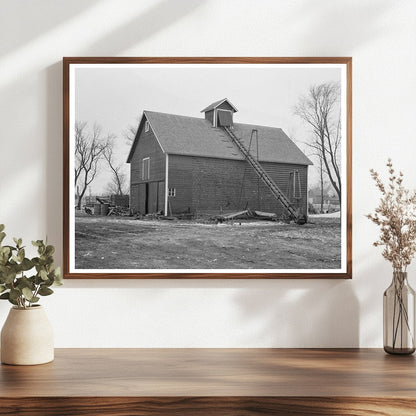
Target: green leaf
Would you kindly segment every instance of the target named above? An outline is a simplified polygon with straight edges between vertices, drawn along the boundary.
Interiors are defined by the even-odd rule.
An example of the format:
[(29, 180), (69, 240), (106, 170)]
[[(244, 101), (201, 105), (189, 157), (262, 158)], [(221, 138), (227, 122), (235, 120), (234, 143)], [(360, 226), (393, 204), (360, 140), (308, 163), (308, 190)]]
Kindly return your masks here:
[(0, 224), (0, 232), (4, 231), (5, 227), (5, 225), (4, 224)]
[(10, 297), (8, 297), (12, 300), (17, 300), (21, 295), (21, 291), (19, 289), (15, 288), (14, 288), (10, 290)]
[(22, 292), (25, 298), (30, 302), (32, 302), (32, 300), (30, 300), (34, 298), (34, 296), (32, 290), (27, 287), (24, 287), (22, 290)]
[(8, 289), (3, 285), (0, 285), (0, 293), (2, 293), (6, 290)]
[(15, 275), (19, 274), (22, 270), (21, 269), (20, 264), (15, 263), (10, 260), (8, 266), (9, 271)]
[(16, 273), (12, 270), (7, 270), (7, 272), (3, 274), (2, 279), (2, 283), (5, 284), (11, 284), (14, 280), (16, 276)]
[(38, 294), (42, 296), (46, 296), (50, 295), (54, 293), (53, 290), (48, 287), (44, 286), (43, 286), (39, 289)]
[(17, 250), (14, 246), (6, 245), (2, 247), (7, 247), (12, 251), (16, 251)]
[(58, 267), (53, 270), (54, 276), (54, 284), (57, 285), (61, 285), (63, 284), (63, 280), (61, 272), (61, 268), (59, 267)]
[(3, 232), (0, 232), (0, 243), (3, 241), (6, 236), (7, 235)]
[(19, 238), (20, 239), (13, 237), (13, 239), (15, 243), (17, 248), (20, 248), (22, 244), (22, 240), (23, 239)]
[(11, 250), (9, 246), (4, 246), (0, 247), (0, 253), (7, 254), (7, 255), (9, 254)]
[(18, 252), (17, 257), (19, 261), (19, 263), (21, 263), (25, 257), (25, 251), (22, 247)]
[(8, 301), (14, 305), (18, 305), (17, 301), (15, 300), (10, 299), (10, 292), (5, 292), (7, 293), (3, 293), (0, 295), (0, 299), (10, 300)]
[(6, 246), (4, 246), (0, 248), (0, 254), (4, 255), (7, 259), (8, 258), (11, 252), (11, 251), (10, 247)]
[(53, 285), (54, 283), (54, 278), (49, 275), (48, 280), (44, 281), (43, 280), (39, 283), (43, 286), (48, 287)]
[(22, 261), (20, 266), (21, 266), (22, 271), (26, 271), (31, 270), (34, 266), (34, 265), (30, 259), (26, 258), (25, 257)]
[(44, 283), (44, 282), (38, 274), (34, 276), (34, 283), (37, 285)]
[(2, 247), (0, 250), (0, 265), (4, 265), (8, 262), (10, 253), (10, 249), (7, 247)]
[(19, 278), (18, 279), (17, 287), (22, 290), (25, 288), (29, 288), (31, 291), (35, 290), (36, 287), (34, 283), (29, 280), (26, 276), (23, 276)]
[(50, 267), (53, 265), (54, 259), (52, 256), (45, 256), (47, 255), (43, 256), (43, 263), (44, 265), (48, 265)]
[(27, 287), (23, 287), (22, 290), (22, 292), (26, 299), (32, 298), (33, 297), (33, 293), (31, 289)]
[(39, 247), (39, 246), (43, 245), (43, 241), (41, 240), (35, 240), (37, 241), (32, 241), (32, 245)]
[(46, 256), (50, 256), (54, 254), (55, 250), (54, 246), (50, 245), (48, 245), (47, 247), (46, 245), (45, 254)]
[(42, 280), (46, 281), (47, 279), (48, 281), (48, 276), (47, 272), (43, 269), (41, 270), (40, 270), (39, 274)]

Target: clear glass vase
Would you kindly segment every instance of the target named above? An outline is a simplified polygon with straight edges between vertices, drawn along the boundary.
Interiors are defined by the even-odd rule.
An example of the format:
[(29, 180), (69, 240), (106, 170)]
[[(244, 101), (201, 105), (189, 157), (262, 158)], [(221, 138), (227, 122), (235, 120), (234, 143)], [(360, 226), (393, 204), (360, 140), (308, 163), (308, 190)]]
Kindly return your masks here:
[(384, 349), (387, 353), (394, 354), (412, 354), (415, 350), (415, 292), (407, 282), (407, 272), (394, 272), (392, 282), (390, 286), (385, 290), (383, 298), (383, 312), (384, 334)]

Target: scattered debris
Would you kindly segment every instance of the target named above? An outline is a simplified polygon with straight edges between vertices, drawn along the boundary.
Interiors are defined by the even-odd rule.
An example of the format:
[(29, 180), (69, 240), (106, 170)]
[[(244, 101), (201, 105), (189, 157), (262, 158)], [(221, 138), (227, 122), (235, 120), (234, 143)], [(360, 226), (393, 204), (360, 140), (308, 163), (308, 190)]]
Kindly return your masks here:
[(232, 220), (247, 219), (263, 220), (276, 221), (279, 219), (276, 213), (272, 213), (259, 211), (253, 211), (249, 209), (237, 212), (224, 215), (219, 215), (211, 218), (218, 223), (220, 223)]
[(110, 206), (109, 209), (109, 213), (108, 211), (107, 216), (131, 216), (131, 214), (130, 209), (125, 207), (119, 206)]
[(166, 216), (164, 215), (162, 210), (155, 213), (144, 214), (138, 213), (135, 214), (134, 219), (139, 220), (176, 220), (179, 218), (172, 216)]

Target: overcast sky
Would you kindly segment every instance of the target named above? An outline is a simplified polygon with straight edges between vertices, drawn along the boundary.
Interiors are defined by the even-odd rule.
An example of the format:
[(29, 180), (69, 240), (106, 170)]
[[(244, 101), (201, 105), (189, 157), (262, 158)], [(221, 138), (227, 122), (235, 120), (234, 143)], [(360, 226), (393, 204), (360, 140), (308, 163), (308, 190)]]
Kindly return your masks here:
[[(102, 126), (104, 136), (111, 132), (117, 136), (116, 157), (120, 163), (125, 163), (129, 149), (123, 134), (129, 125), (136, 125), (144, 110), (149, 110), (196, 117), (203, 117), (200, 111), (211, 103), (225, 97), (229, 99), (238, 110), (234, 117), (235, 122), (248, 123), (282, 128), (308, 156), (309, 150), (301, 143), (308, 140), (310, 130), (299, 117), (292, 113), (301, 96), (306, 95), (310, 86), (331, 81), (341, 81), (341, 69), (334, 67), (296, 67), (290, 66), (244, 67), (240, 65), (224, 68), (212, 65), (207, 67), (193, 65), (184, 67), (152, 65), (108, 67), (109, 65), (96, 65), (92, 67), (77, 67), (75, 71), (75, 120), (86, 121), (91, 125), (95, 122)], [(103, 166), (103, 170), (91, 186), (92, 194), (103, 192), (110, 177), (110, 172)], [(316, 167), (310, 167), (310, 185), (317, 181)], [(124, 166), (128, 173), (128, 164)]]

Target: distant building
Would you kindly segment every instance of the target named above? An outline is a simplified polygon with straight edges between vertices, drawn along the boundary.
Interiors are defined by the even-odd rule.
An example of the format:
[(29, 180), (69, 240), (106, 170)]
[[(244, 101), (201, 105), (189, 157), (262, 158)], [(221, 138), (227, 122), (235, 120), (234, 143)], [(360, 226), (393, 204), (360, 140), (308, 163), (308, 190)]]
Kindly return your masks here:
[[(332, 195), (325, 190), (323, 196), (323, 204), (322, 208), (324, 212), (334, 212), (340, 210), (340, 206), (339, 197)], [(316, 188), (309, 190), (309, 196), (308, 201), (314, 208), (319, 213), (321, 209), (321, 194), (320, 190), (317, 186)]]
[[(307, 213), (308, 166), (313, 164), (280, 128), (234, 123), (233, 117), (237, 109), (227, 98), (212, 104), (202, 110), (205, 118), (198, 118), (148, 111), (144, 111), (127, 160), (131, 167), (130, 202), (131, 210), (145, 214), (162, 210), (165, 214), (186, 212), (211, 213), (234, 211), (247, 208), (276, 213), (280, 216), (288, 211), (276, 197), (277, 187), (284, 195), (282, 199), (290, 201), (290, 205), (303, 212)], [(261, 180), (261, 176), (268, 177), (268, 185)]]

